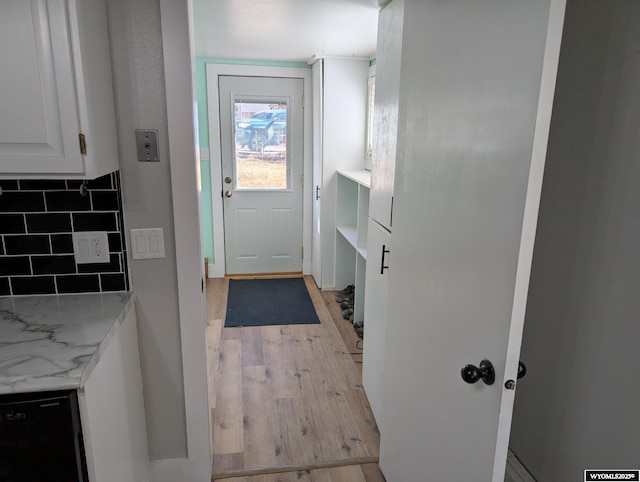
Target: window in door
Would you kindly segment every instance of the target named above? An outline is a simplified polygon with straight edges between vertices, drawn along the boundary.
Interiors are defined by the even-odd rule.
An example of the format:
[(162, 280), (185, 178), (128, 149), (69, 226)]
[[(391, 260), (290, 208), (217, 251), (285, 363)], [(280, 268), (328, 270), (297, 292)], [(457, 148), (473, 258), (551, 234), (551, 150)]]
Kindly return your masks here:
[(285, 191), (290, 189), (290, 163), (288, 153), (287, 103), (286, 99), (270, 99), (266, 100), (244, 99), (234, 99), (235, 129), (234, 166), (236, 190), (278, 190)]

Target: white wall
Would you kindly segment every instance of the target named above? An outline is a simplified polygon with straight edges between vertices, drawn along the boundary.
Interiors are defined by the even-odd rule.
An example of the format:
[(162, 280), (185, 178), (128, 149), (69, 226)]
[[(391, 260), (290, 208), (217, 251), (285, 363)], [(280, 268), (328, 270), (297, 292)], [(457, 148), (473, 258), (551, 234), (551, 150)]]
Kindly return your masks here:
[[(187, 455), (181, 340), (179, 320), (174, 227), (169, 160), (167, 121), (160, 8), (158, 0), (108, 0), (111, 35), (113, 71), (126, 230), (134, 228), (159, 227), (164, 228), (166, 259), (130, 261), (132, 284), (138, 298), (137, 309), (150, 455), (153, 460), (183, 457)], [(159, 129), (159, 163), (138, 163), (136, 153), (134, 132), (136, 128)]]
[(640, 373), (638, 367), (640, 260), (640, 8), (636, 0), (605, 2), (598, 0), (568, 0), (568, 5), (558, 78), (521, 357), (530, 371), (518, 384), (511, 439), (513, 451), (538, 481), (578, 480), (586, 468), (638, 468), (640, 448)]

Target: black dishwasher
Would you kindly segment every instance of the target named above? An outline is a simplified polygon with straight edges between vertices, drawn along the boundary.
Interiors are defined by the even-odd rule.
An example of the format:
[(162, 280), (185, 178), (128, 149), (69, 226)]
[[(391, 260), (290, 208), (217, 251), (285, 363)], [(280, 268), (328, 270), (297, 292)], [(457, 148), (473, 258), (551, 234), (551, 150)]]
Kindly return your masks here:
[(5, 395), (0, 396), (0, 482), (87, 482), (88, 479), (80, 421), (77, 394), (75, 390)]

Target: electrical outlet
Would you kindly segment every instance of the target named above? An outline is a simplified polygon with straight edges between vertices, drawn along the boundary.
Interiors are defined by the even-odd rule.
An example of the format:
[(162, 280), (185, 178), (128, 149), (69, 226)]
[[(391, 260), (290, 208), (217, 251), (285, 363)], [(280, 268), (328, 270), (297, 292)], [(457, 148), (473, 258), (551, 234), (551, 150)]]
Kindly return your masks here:
[(107, 263), (110, 261), (108, 240), (107, 232), (77, 232), (72, 234), (74, 250), (75, 264), (102, 263)]

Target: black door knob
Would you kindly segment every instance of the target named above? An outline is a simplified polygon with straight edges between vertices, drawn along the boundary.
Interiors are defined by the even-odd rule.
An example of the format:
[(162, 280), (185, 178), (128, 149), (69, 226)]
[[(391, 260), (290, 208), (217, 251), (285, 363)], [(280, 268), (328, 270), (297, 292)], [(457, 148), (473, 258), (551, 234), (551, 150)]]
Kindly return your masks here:
[(466, 382), (470, 384), (476, 383), (478, 380), (482, 379), (485, 384), (492, 385), (495, 380), (495, 372), (492, 363), (488, 360), (481, 360), (479, 367), (469, 364), (464, 366), (461, 370), (462, 379)]
[(518, 379), (522, 378), (526, 375), (527, 371), (527, 369), (525, 365), (522, 361), (519, 361), (517, 376)]

